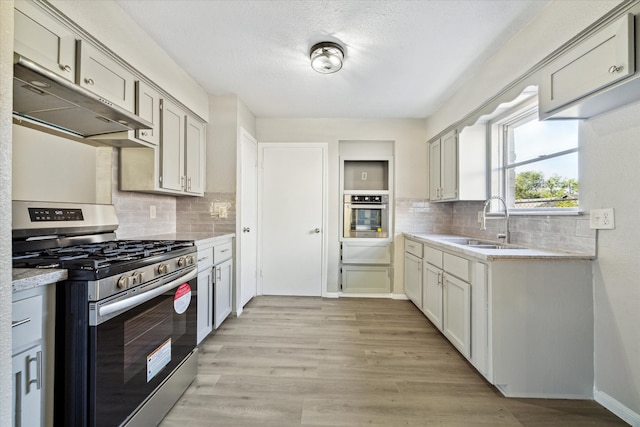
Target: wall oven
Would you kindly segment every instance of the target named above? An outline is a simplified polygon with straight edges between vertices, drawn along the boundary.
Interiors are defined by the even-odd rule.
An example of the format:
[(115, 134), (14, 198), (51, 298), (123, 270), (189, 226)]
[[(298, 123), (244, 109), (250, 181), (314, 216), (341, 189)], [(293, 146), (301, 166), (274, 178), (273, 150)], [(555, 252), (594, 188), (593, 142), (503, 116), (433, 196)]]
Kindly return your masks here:
[(388, 195), (353, 194), (346, 194), (344, 197), (343, 220), (343, 238), (389, 238), (389, 202)]
[(68, 270), (68, 280), (56, 284), (54, 403), (54, 425), (67, 427), (136, 426), (157, 425), (194, 379), (197, 371), (197, 284), (196, 249), (192, 241), (143, 241), (116, 240), (114, 231), (118, 221), (113, 206), (28, 202), (13, 202), (13, 220), (14, 226), (13, 267), (38, 268), (63, 268)]

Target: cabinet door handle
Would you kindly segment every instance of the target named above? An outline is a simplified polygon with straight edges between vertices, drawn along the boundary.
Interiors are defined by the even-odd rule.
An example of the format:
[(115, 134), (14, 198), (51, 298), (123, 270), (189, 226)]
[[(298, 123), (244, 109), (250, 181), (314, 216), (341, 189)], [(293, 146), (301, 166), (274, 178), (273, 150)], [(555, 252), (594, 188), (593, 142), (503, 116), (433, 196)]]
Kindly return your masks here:
[(84, 81), (87, 85), (93, 86), (94, 84), (94, 83), (93, 79), (89, 78), (85, 78)]
[(17, 327), (21, 325), (25, 324), (31, 321), (31, 318), (27, 318), (20, 320), (16, 321), (12, 321), (12, 325), (11, 323), (12, 328)]
[[(37, 390), (40, 390), (42, 385), (42, 351), (38, 351), (35, 358), (33, 357), (27, 356), (26, 363), (26, 375), (27, 379), (26, 384), (26, 395), (31, 391), (31, 385), (35, 384)], [(31, 379), (31, 368), (32, 362), (36, 362), (36, 374), (35, 379)]]
[(181, 187), (184, 191), (185, 187), (185, 176), (181, 176)]
[(71, 70), (72, 70), (70, 66), (65, 64), (59, 64), (60, 69), (66, 72), (71, 72)]
[(187, 189), (190, 190), (191, 190), (192, 187), (191, 182), (191, 178), (190, 176), (187, 180)]
[(21, 427), (22, 409), (22, 371), (20, 371), (15, 373), (15, 405), (13, 409), (14, 411), (15, 424), (13, 425), (16, 427)]
[(619, 72), (623, 69), (623, 66), (619, 66), (613, 65), (608, 69), (609, 74), (613, 74)]

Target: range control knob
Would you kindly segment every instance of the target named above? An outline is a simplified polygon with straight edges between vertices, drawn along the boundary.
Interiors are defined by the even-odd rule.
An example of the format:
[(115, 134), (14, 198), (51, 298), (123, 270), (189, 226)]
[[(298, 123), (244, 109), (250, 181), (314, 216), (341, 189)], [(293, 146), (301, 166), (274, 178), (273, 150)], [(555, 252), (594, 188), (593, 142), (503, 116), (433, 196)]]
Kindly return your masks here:
[(117, 287), (121, 289), (125, 289), (128, 288), (129, 284), (129, 277), (125, 276), (121, 276), (118, 280), (117, 285)]
[(187, 265), (187, 261), (185, 257), (180, 257), (177, 262), (177, 264), (179, 267), (183, 267)]
[(168, 268), (169, 266), (170, 265), (161, 263), (157, 268), (157, 273), (160, 274), (164, 274), (168, 273)]
[(193, 265), (195, 260), (193, 255), (189, 255), (186, 257), (187, 263), (187, 265)]

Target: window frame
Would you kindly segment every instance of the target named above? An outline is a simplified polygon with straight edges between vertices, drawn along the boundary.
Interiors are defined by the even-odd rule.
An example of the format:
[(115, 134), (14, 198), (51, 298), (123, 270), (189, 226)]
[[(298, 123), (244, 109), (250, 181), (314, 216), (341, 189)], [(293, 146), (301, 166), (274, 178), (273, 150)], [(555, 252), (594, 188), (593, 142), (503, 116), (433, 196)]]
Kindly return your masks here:
[[(508, 170), (515, 170), (516, 167), (564, 156), (579, 152), (580, 147), (579, 138), (577, 147), (560, 151), (530, 159), (512, 163), (508, 163), (509, 150), (508, 146), (510, 134), (516, 127), (534, 120), (539, 120), (538, 109), (538, 96), (534, 96), (514, 106), (503, 113), (491, 119), (487, 128), (490, 147), (489, 153), (490, 183), (489, 181), (490, 194), (499, 194), (505, 201), (509, 210), (509, 214), (522, 215), (575, 215), (580, 214), (580, 199), (578, 194), (578, 207), (551, 207), (529, 208), (517, 208), (513, 205), (515, 201), (514, 192), (508, 191), (509, 185)], [(495, 209), (497, 204), (492, 204), (490, 214), (503, 214)], [(579, 156), (577, 166), (579, 172), (580, 168)]]

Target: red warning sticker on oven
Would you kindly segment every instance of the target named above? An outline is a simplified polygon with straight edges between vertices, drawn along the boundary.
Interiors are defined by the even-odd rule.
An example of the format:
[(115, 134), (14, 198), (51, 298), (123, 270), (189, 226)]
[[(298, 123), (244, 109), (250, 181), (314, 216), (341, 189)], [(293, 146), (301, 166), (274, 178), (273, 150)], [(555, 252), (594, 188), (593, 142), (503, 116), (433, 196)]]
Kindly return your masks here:
[(174, 296), (174, 308), (177, 313), (181, 314), (185, 312), (189, 306), (191, 299), (191, 288), (188, 283), (184, 283), (178, 287)]

